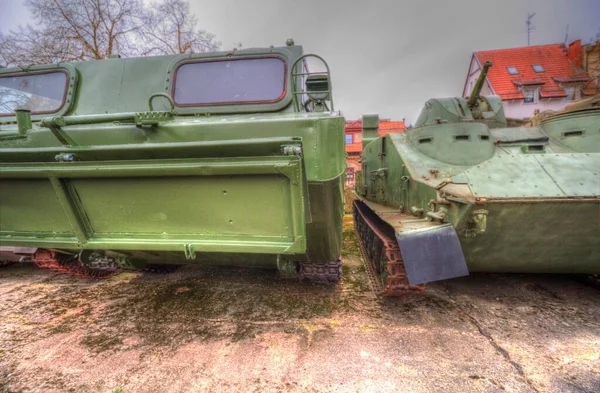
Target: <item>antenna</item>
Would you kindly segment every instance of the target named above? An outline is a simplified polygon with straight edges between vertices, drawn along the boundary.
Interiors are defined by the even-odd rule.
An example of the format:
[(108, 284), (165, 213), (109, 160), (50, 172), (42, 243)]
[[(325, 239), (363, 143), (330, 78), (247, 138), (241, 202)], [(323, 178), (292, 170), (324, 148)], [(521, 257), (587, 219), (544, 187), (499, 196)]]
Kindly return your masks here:
[(532, 18), (537, 14), (535, 13), (528, 13), (526, 24), (527, 26), (527, 34), (528, 46), (530, 46), (530, 40), (531, 30), (532, 32), (535, 28), (536, 27), (532, 25)]
[(568, 36), (569, 24), (566, 25), (565, 37), (564, 44), (565, 42), (565, 47), (568, 47)]

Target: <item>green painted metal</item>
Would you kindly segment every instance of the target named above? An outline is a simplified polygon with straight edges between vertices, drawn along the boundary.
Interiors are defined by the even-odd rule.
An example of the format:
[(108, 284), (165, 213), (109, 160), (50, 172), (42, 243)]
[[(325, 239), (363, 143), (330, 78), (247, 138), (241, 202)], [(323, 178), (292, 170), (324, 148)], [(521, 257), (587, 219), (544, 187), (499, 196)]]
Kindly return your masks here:
[(479, 113), (473, 113), (460, 97), (429, 100), (419, 117), (418, 126), (401, 134), (391, 134), (369, 143), (363, 151), (363, 171), (357, 179), (357, 193), (364, 202), (400, 234), (433, 225), (453, 225), (459, 237), (469, 271), (504, 272), (572, 273), (600, 273), (600, 106), (594, 105), (550, 116), (535, 126), (507, 128), (501, 106), (496, 106), (497, 97), (481, 97), (478, 106)]
[(480, 94), (485, 82), (486, 77), (490, 67), (493, 65), (490, 61), (486, 61), (483, 68), (475, 84), (471, 95), (468, 100), (467, 104), (470, 108), (474, 107), (478, 103)]
[(363, 115), (362, 120), (362, 128), (363, 126), (362, 138), (363, 148), (371, 142), (378, 138), (379, 120), (379, 115)]
[(17, 131), (20, 136), (25, 135), (26, 132), (32, 128), (31, 115), (31, 110), (24, 108), (20, 108), (15, 111), (17, 123)]
[[(288, 273), (295, 261), (331, 262), (340, 258), (343, 208), (343, 175), (345, 170), (344, 119), (337, 111), (311, 112), (294, 110), (291, 91), (299, 91), (303, 86), (292, 86), (292, 64), (303, 56), (300, 45), (279, 48), (256, 49), (228, 52), (80, 62), (57, 66), (34, 66), (30, 70), (1, 69), (0, 76), (60, 69), (70, 74), (65, 106), (55, 113), (31, 116), (33, 124), (20, 132), (14, 115), (0, 118), (0, 247), (24, 246), (68, 250), (111, 250), (128, 255), (137, 263), (213, 263), (280, 268)], [(187, 107), (176, 107), (172, 99), (172, 80), (178, 65), (184, 61), (264, 56), (280, 56), (287, 63), (286, 94), (276, 103)]]

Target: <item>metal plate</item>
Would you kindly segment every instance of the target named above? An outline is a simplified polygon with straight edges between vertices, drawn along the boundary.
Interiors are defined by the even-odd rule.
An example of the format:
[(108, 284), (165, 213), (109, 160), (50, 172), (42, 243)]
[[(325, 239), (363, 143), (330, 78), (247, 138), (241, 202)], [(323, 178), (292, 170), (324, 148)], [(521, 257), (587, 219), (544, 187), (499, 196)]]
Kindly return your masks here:
[(540, 165), (536, 159), (538, 155), (526, 154), (510, 156), (510, 155), (497, 155), (491, 159), (475, 166), (464, 172), (469, 181), (469, 185), (475, 197), (497, 198), (540, 197), (563, 197), (564, 193), (551, 177)]
[(448, 224), (427, 229), (400, 233), (396, 231), (396, 237), (402, 256), (409, 283), (413, 285), (465, 276), (469, 273), (458, 237), (452, 225)]
[(549, 138), (537, 127), (515, 127), (513, 128), (503, 128), (490, 130), (494, 142), (507, 143), (538, 142), (547, 142)]
[(477, 197), (500, 198), (586, 196), (595, 196), (599, 194), (599, 184), (600, 153), (575, 153), (573, 154), (549, 154), (497, 155), (493, 158), (471, 168), (464, 173), (468, 179), (473, 195)]
[(557, 185), (567, 196), (596, 196), (600, 195), (600, 153), (578, 153), (576, 154), (569, 154), (539, 155), (535, 157), (543, 169), (550, 174)]
[[(13, 246), (32, 246), (48, 248), (173, 251), (196, 252), (230, 252), (276, 254), (300, 254), (306, 252), (305, 191), (302, 158), (297, 156), (275, 156), (271, 157), (231, 157), (220, 159), (133, 160), (93, 162), (3, 164), (0, 168), (0, 180), (11, 185), (5, 190), (0, 186), (0, 244)], [(261, 201), (262, 209), (251, 209), (248, 201)]]

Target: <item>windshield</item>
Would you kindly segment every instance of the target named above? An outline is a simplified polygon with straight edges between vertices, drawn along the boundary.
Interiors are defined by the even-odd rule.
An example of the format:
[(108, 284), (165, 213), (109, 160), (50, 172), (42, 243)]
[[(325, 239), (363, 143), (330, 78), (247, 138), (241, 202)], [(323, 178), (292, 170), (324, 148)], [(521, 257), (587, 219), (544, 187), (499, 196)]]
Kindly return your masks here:
[(52, 113), (57, 111), (64, 105), (68, 75), (62, 71), (49, 72), (33, 74), (23, 74), (4, 76), (0, 76), (0, 116), (13, 115), (16, 108), (25, 108), (29, 109), (34, 113)]
[(275, 57), (233, 59), (185, 63), (176, 69), (173, 98), (176, 105), (182, 106), (222, 105), (266, 103), (273, 103), (279, 101), (285, 96), (286, 64), (281, 58)]

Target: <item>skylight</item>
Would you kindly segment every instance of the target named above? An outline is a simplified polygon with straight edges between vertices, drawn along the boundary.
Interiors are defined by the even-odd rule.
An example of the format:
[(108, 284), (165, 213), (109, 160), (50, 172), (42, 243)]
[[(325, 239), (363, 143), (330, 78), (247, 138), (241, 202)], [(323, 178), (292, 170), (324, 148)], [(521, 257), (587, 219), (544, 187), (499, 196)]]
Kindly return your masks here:
[(519, 74), (519, 73), (516, 67), (512, 66), (511, 66), (507, 67), (507, 68), (510, 75), (515, 75)]
[(533, 68), (536, 73), (540, 73), (545, 71), (544, 70), (542, 66), (538, 64), (535, 64), (531, 66), (533, 67)]

